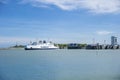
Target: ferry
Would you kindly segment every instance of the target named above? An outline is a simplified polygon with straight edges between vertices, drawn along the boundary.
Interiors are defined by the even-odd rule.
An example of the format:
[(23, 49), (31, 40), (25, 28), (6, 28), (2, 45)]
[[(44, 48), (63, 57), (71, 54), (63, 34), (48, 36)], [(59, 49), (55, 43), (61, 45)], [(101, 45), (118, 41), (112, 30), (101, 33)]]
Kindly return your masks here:
[(34, 42), (29, 44), (25, 46), (25, 50), (48, 50), (59, 49), (59, 47), (55, 46), (52, 42), (40, 41), (38, 42)]

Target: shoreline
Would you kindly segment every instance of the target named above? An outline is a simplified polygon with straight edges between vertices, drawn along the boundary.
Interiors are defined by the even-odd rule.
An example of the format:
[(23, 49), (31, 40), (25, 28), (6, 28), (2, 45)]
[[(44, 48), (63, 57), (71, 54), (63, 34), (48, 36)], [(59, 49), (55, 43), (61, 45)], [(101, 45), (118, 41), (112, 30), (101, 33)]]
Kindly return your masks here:
[(0, 48), (0, 50), (7, 50), (18, 49), (25, 49), (23, 48)]
[[(120, 45), (112, 45), (114, 46), (110, 45), (105, 45), (93, 44), (95, 45), (91, 44), (93, 45), (85, 44), (81, 44), (73, 43), (75, 44), (71, 43), (73, 44), (54, 44), (60, 48), (58, 49), (64, 49), (73, 50), (71, 49), (76, 50), (120, 50)], [(5, 50), (18, 49), (24, 49), (25, 47), (25, 45), (16, 45), (14, 46), (8, 47), (4, 47), (2, 48), (1, 46), (0, 50)]]
[[(72, 49), (65, 48), (61, 49), (57, 49), (60, 50), (64, 50), (62, 49), (69, 50), (100, 50), (98, 51), (103, 50), (120, 50), (120, 49)], [(0, 50), (15, 50), (19, 49), (20, 50), (24, 50), (24, 48), (0, 48)]]

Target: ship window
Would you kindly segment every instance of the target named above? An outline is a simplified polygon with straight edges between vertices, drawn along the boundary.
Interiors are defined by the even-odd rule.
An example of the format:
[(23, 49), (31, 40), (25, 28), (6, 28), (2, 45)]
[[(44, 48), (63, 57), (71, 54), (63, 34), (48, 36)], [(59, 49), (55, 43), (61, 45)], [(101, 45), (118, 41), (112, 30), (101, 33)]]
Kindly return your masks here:
[(37, 42), (33, 42), (32, 45), (37, 45)]
[(46, 43), (45, 39), (43, 42), (44, 43)]

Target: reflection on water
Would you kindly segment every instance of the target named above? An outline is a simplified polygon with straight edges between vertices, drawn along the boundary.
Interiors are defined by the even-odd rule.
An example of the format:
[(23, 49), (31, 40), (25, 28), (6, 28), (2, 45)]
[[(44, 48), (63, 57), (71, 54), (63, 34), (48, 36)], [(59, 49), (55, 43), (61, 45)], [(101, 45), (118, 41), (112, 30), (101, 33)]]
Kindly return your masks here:
[(0, 50), (0, 80), (120, 80), (120, 50), (102, 50), (98, 51), (94, 50), (45, 50), (30, 51), (18, 50)]

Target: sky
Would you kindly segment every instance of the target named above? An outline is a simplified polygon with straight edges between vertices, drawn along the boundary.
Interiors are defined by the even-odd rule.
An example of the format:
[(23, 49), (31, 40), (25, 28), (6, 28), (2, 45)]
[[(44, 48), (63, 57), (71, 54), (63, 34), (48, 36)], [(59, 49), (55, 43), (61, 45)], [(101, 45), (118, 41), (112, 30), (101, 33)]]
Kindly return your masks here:
[(110, 42), (111, 36), (115, 36), (118, 37), (118, 43), (120, 43), (120, 0), (0, 0), (0, 47), (4, 47), (13, 45), (18, 44), (27, 44), (31, 41), (44, 40), (51, 41), (55, 43), (85, 43), (90, 44), (95, 43), (106, 44), (110, 44)]

